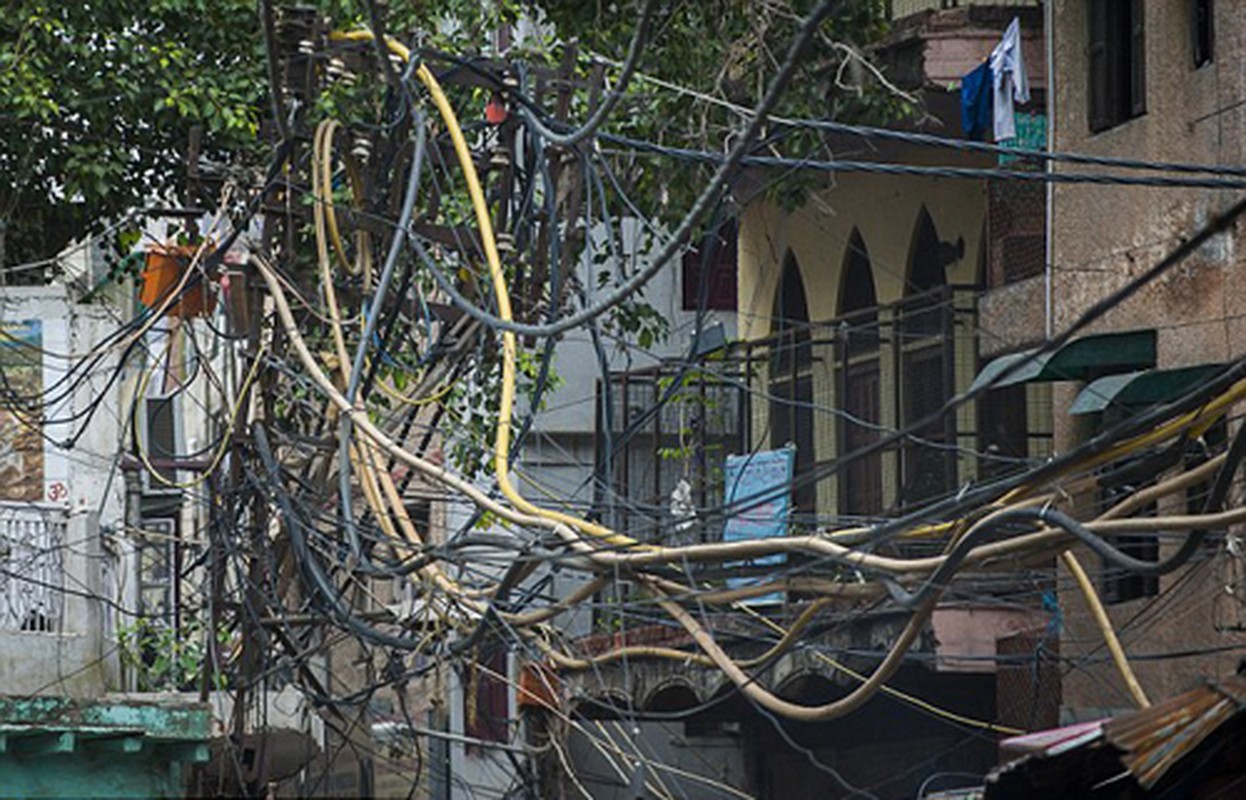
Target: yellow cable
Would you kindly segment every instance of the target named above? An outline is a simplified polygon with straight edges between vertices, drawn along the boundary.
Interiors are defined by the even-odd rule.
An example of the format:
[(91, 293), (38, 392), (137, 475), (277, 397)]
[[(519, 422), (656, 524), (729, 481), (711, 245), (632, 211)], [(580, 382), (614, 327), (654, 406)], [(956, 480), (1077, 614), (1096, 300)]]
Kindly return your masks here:
[(1149, 708), (1151, 703), (1133, 671), (1110, 618), (1092, 582), (1077, 558), (1071, 551), (1066, 550), (1060, 554), (1062, 561), (1074, 578), (1093, 617), (1103, 636), (1114, 663), (1134, 700), (1139, 708)]
[[(1163, 441), (1188, 429), (1195, 431), (1204, 430), (1229, 411), (1232, 404), (1246, 396), (1246, 380), (1241, 380), (1231, 386), (1224, 392), (1211, 400), (1204, 407), (1183, 414), (1151, 431), (1116, 445), (1100, 454), (1086, 458), (1069, 466), (1063, 473), (1086, 470), (1117, 459), (1124, 455)], [(1009, 492), (999, 502), (1005, 504), (1020, 498), (1033, 487), (1023, 486)]]
[(416, 398), (406, 395), (391, 387), (382, 380), (377, 380), (373, 383), (388, 397), (406, 406), (417, 407), (438, 402), (448, 394), (455, 387), (455, 382), (451, 381), (424, 396)]
[[(964, 725), (1011, 735), (1020, 735), (1027, 731), (965, 716), (942, 708), (920, 698), (882, 683), (879, 691), (930, 713)], [(861, 683), (866, 681), (867, 677), (819, 651), (814, 650), (815, 657), (837, 670), (841, 671)], [(739, 607), (781, 635), (786, 635), (787, 631), (777, 623), (744, 604)]]
[[(515, 390), (516, 337), (512, 331), (502, 331), (502, 365), (503, 371), (494, 454), (495, 470), (501, 491), (521, 512), (563, 524), (615, 546), (652, 551), (665, 549), (642, 545), (634, 539), (603, 526), (563, 513), (539, 508), (523, 498), (511, 482), (508, 463)], [(509, 295), (483, 191), (455, 113), (436, 79), (422, 63), (416, 73), (429, 92), (446, 125), (459, 160), (480, 231), (480, 238), (493, 284), (500, 318), (509, 322), (513, 319)], [(1166, 438), (1188, 427), (1210, 421), (1226, 412), (1229, 405), (1246, 394), (1246, 380), (1231, 388), (1200, 411), (1187, 413), (1153, 431), (1116, 446), (1099, 455), (1070, 466), (1069, 470), (1086, 469)], [(675, 604), (663, 600), (662, 604), (679, 618), (700, 643), (702, 638), (692, 620)], [(374, 38), (371, 31), (333, 32), (331, 39), (341, 41), (369, 41)], [(387, 39), (386, 46), (404, 61), (410, 61), (410, 51), (398, 42)], [(915, 534), (941, 533), (951, 529), (953, 521), (916, 529)], [(1032, 487), (1022, 487), (1005, 496), (1002, 502), (1006, 503), (1029, 491)], [(716, 662), (726, 654), (707, 649)], [(861, 687), (879, 678), (887, 670), (881, 669)], [(853, 530), (833, 533), (841, 538), (859, 531)], [(849, 704), (833, 704), (840, 709)], [(809, 712), (804, 709), (786, 709)]]
[[(543, 509), (527, 501), (512, 484), (509, 473), (509, 455), (512, 417), (515, 397), (517, 342), (514, 332), (502, 331), (502, 379), (494, 453), (494, 464), (499, 487), (505, 497), (524, 513), (556, 521), (617, 547), (655, 550), (609, 528), (569, 514)], [(469, 148), (454, 110), (436, 78), (425, 64), (419, 64), (415, 74), (425, 86), (438, 110), (449, 133), (459, 162), (473, 207), (487, 264), (493, 284), (500, 319), (513, 321), (512, 307), (488, 208)], [(369, 29), (347, 32), (335, 32), (330, 35), (332, 41), (372, 41), (375, 37)], [(387, 39), (386, 46), (404, 62), (410, 62), (411, 54), (408, 48), (393, 39)]]
[[(336, 214), (336, 205), (332, 196), (333, 169), (332, 164), (333, 140), (340, 123), (330, 119), (320, 122), (313, 143), (313, 188), (314, 200), (324, 217), (326, 231), (330, 242), (344, 269), (352, 275), (363, 275), (365, 293), (370, 283), (371, 271), (371, 256), (370, 237), (363, 228), (357, 227), (355, 233), (357, 263), (352, 264), (346, 253), (341, 237)], [(364, 192), (362, 175), (354, 159), (348, 156), (343, 158), (350, 187), (353, 208), (361, 211)]]
[[(328, 242), (330, 238), (326, 233), (328, 209), (332, 202), (325, 200), (324, 177), (318, 175), (320, 170), (312, 169), (314, 202), (313, 217), (322, 287), (331, 322), (330, 328), (335, 351), (339, 362), (338, 370), (342, 377), (343, 385), (349, 383), (350, 358), (346, 348), (341, 322), (341, 314), (334, 285)], [(313, 158), (319, 165), (324, 139), (332, 136), (337, 124), (335, 120), (325, 120), (317, 127), (313, 142)], [(340, 246), (340, 239), (335, 239), (336, 245)]]
[[(502, 493), (523, 512), (560, 522), (614, 546), (645, 550), (662, 550), (666, 549), (643, 544), (610, 528), (559, 512), (542, 509), (527, 501), (512, 484), (509, 472), (509, 449), (515, 390), (516, 337), (511, 331), (503, 331), (503, 374), (494, 452), (495, 470)], [(511, 303), (486, 201), (471, 155), (454, 111), (435, 77), (422, 63), (415, 72), (429, 92), (450, 134), (464, 177), (480, 231), (480, 238), (493, 284), (500, 319), (513, 321)], [(1104, 453), (1070, 467), (1084, 469), (1164, 439), (1191, 425), (1227, 411), (1229, 405), (1246, 394), (1246, 381), (1241, 381), (1199, 411), (1186, 414), (1148, 433), (1110, 449)], [(369, 30), (331, 33), (330, 39), (337, 41), (372, 41), (375, 35)], [(925, 535), (949, 531), (957, 522), (950, 521), (917, 528), (909, 535)], [(410, 50), (394, 39), (387, 39), (386, 46), (404, 62), (410, 62)], [(1010, 493), (1001, 502), (1006, 503), (1031, 488), (1023, 487)], [(831, 533), (830, 538), (859, 532), (859, 528)]]

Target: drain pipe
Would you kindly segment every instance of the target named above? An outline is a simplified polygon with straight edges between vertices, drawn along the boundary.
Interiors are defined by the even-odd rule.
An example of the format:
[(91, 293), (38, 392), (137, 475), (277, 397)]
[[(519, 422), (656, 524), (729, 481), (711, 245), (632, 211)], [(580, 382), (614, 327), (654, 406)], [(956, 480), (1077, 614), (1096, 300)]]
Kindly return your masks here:
[[(1055, 114), (1056, 108), (1054, 40), (1054, 0), (1044, 0), (1044, 34), (1047, 129), (1047, 149), (1050, 154), (1055, 148)], [(1045, 249), (1044, 280), (1045, 338), (1049, 342), (1054, 334), (1053, 256), (1054, 205), (1055, 189), (1053, 181), (1047, 180), (1045, 188), (1046, 195), (1044, 229)], [(1054, 172), (1054, 160), (1048, 159), (1044, 167), (1048, 173)]]

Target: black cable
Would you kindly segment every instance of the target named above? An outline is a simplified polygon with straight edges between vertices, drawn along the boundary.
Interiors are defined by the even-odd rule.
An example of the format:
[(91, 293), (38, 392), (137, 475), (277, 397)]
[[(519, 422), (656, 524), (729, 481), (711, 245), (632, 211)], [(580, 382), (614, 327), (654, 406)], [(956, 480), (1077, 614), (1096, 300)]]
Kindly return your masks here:
[[(739, 161), (744, 166), (787, 168), (835, 173), (858, 173), (969, 179), (988, 179), (1038, 183), (1137, 186), (1160, 188), (1202, 188), (1239, 191), (1246, 188), (1246, 180), (1238, 178), (1147, 176), (1106, 173), (1024, 170), (946, 165), (922, 165), (874, 161), (828, 160), (794, 157), (745, 155)], [(722, 164), (725, 157), (713, 152), (658, 144), (616, 134), (602, 133), (600, 139), (637, 151), (704, 164)]]
[(562, 133), (543, 123), (527, 104), (520, 104), (519, 109), (527, 124), (551, 145), (557, 147), (572, 147), (592, 136), (612, 112), (615, 106), (625, 94), (649, 35), (656, 0), (645, 0), (640, 11), (636, 30), (631, 40), (618, 81), (599, 106), (579, 128)]
[(420, 646), (420, 639), (392, 634), (377, 629), (357, 617), (344, 602), (339, 591), (332, 583), (316, 555), (310, 551), (300, 515), (295, 510), (281, 483), (281, 470), (270, 449), (264, 425), (254, 425), (253, 436), (258, 454), (271, 479), (275, 497), (282, 511), (281, 521), (288, 533), (299, 566), (313, 593), (327, 603), (328, 609), (333, 618), (368, 640), (390, 647), (406, 650), (415, 650)]
[(821, 24), (839, 4), (839, 0), (824, 0), (802, 22), (798, 33), (793, 39), (785, 58), (772, 79), (763, 98), (754, 110), (754, 115), (682, 220), (648, 264), (607, 297), (593, 306), (573, 313), (552, 323), (535, 325), (503, 320), (495, 315), (478, 307), (459, 291), (430, 257), (418, 240), (412, 240), (417, 252), (442, 290), (466, 313), (493, 328), (525, 336), (554, 336), (577, 327), (605, 313), (643, 288), (684, 246), (704, 215), (719, 202), (727, 185), (761, 133), (767, 118), (785, 91), (806, 48), (816, 35)]

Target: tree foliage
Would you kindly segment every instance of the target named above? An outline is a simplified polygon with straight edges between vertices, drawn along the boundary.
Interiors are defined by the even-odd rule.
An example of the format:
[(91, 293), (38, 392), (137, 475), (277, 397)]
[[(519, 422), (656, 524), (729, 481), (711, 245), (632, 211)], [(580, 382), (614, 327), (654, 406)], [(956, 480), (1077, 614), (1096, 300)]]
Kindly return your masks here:
[[(652, 34), (640, 63), (641, 75), (652, 75), (682, 91), (639, 78), (630, 85), (627, 102), (609, 125), (611, 131), (670, 146), (723, 153), (742, 124), (742, 114), (728, 107), (751, 109), (763, 96), (784, 59), (790, 44), (819, 0), (714, 0), (695, 2), (657, 2)], [(903, 99), (884, 84), (868, 63), (870, 48), (888, 32), (884, 4), (878, 0), (842, 0), (823, 24), (803, 56), (773, 116), (796, 118), (827, 118), (859, 123), (886, 123), (908, 112)], [(640, 19), (633, 8), (623, 9), (617, 4), (550, 1), (539, 4), (565, 42), (577, 41), (585, 51), (621, 61)], [(678, 215), (698, 191), (706, 166), (685, 166), (681, 181), (668, 169), (651, 169), (653, 159), (619, 161), (620, 171), (639, 195), (656, 198), (669, 215)], [(774, 125), (762, 147), (774, 146), (796, 156), (816, 153), (826, 145), (818, 133)], [(780, 179), (765, 182), (770, 191), (797, 203), (814, 176), (791, 171)]]
[[(262, 152), (259, 125), (268, 113), (262, 30), (256, 0), (92, 0), (73, 4), (51, 0), (11, 0), (0, 20), (0, 222), (7, 223), (7, 263), (49, 257), (75, 235), (157, 197), (172, 197), (184, 184), (187, 140), (194, 125), (202, 128), (202, 155), (225, 166)], [(641, 70), (718, 99), (750, 106), (764, 89), (812, 0), (718, 0), (694, 2), (657, 2), (651, 40), (642, 57)], [(553, 63), (567, 44), (576, 41), (584, 71), (594, 53), (621, 60), (639, 19), (639, 4), (543, 0), (527, 3), (516, 0), (448, 0), (440, 3), (388, 4), (387, 27), (422, 44), (464, 53), (489, 50), (493, 31), (520, 18), (545, 20), (557, 35), (527, 42), (525, 56)], [(808, 55), (779, 111), (783, 114), (881, 120), (900, 112), (896, 100), (847, 62), (884, 31), (879, 0), (844, 0)], [(723, 108), (635, 81), (609, 129), (658, 142), (719, 150), (739, 118)], [(630, 189), (678, 210), (684, 197), (666, 172), (634, 165), (623, 171)], [(343, 27), (366, 23), (369, 11), (363, 0), (321, 0), (314, 5), (327, 17)]]
[(52, 0), (10, 0), (0, 18), (0, 221), (8, 222), (7, 261), (11, 264), (48, 257), (85, 229), (182, 188), (186, 172), (185, 151), (192, 126), (202, 127), (204, 156), (228, 164), (255, 148), (264, 92), (263, 45), (253, 0), (90, 0), (81, 3)]

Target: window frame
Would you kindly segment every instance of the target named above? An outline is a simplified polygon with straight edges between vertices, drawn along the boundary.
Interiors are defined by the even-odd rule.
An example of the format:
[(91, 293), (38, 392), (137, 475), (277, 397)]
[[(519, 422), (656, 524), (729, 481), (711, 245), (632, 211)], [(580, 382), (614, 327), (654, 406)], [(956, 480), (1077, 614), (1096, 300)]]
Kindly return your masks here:
[(1146, 113), (1146, 32), (1144, 0), (1089, 0), (1087, 23), (1087, 91), (1088, 123), (1092, 134), (1109, 130)]
[(1191, 53), (1194, 69), (1198, 70), (1215, 62), (1215, 9), (1214, 0), (1192, 0), (1191, 9)]

